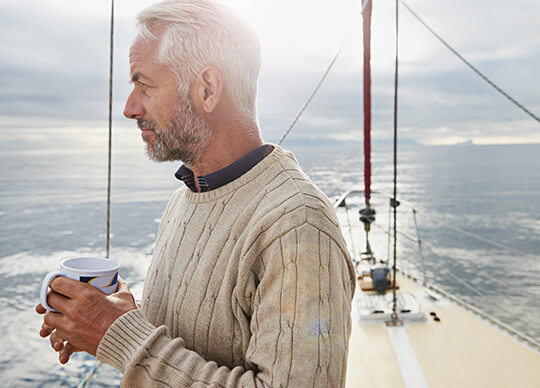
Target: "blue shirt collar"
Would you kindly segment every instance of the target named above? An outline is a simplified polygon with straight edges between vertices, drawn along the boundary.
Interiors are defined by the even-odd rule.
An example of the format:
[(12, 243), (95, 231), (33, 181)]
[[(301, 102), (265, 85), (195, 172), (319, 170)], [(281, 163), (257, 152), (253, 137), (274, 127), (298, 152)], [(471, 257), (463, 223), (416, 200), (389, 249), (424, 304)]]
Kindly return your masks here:
[[(269, 154), (271, 153), (274, 147), (269, 144), (265, 144), (251, 151), (231, 164), (219, 170), (203, 176), (198, 176), (197, 179), (201, 192), (211, 191), (227, 184), (233, 181), (243, 175), (261, 161)], [(194, 179), (194, 174), (187, 166), (183, 165), (175, 172), (175, 177), (183, 182), (192, 192), (197, 192)]]

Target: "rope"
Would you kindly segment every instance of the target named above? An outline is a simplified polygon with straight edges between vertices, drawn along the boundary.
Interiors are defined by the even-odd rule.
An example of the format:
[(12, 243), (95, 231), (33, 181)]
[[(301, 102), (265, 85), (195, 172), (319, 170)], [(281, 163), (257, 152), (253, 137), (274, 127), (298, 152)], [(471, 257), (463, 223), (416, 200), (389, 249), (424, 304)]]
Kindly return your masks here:
[(540, 118), (535, 115), (516, 100), (504, 91), (462, 56), (452, 47), (444, 40), (417, 14), (408, 6), (404, 0), (400, 0), (401, 2), (416, 19), (422, 24), (442, 43), (454, 54), (461, 60), (485, 81), (514, 104), (535, 120), (540, 122)]
[(103, 364), (100, 362), (96, 362), (96, 363), (92, 369), (88, 374), (86, 378), (76, 387), (79, 388), (84, 388), (88, 387), (91, 380), (97, 372), (101, 366)]
[[(285, 139), (289, 134), (308, 106), (315, 95), (326, 78), (328, 74), (334, 65), (346, 43), (352, 34), (351, 30), (347, 35), (338, 51), (331, 62), (320, 80), (314, 89), (311, 94), (301, 108), (294, 119), (280, 139), (277, 144), (281, 145)], [(362, 7), (361, 13), (363, 13), (367, 5), (371, 0), (364, 0)]]

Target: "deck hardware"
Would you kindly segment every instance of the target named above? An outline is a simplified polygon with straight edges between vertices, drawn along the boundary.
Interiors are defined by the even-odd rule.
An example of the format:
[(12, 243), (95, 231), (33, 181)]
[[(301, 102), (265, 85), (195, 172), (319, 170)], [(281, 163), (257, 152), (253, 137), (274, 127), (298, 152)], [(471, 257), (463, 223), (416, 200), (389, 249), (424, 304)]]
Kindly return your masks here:
[(403, 321), (400, 320), (395, 312), (393, 312), (391, 316), (391, 320), (385, 322), (386, 326), (393, 327), (403, 326)]

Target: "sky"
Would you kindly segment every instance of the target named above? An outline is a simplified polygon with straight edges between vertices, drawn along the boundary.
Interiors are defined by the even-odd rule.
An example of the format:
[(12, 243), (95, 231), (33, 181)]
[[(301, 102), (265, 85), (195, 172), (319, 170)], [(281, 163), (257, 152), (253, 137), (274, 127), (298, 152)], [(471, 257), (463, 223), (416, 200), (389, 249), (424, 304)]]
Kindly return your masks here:
[[(107, 134), (110, 0), (0, 0), (0, 141), (17, 139), (18, 144), (28, 144), (50, 133), (70, 135), (83, 133), (86, 142), (98, 141)], [(328, 77), (290, 135), (291, 139), (362, 141), (362, 58), (360, 0), (224, 0), (253, 26), (261, 39), (263, 61), (259, 85), (258, 109), (262, 134), (266, 141), (278, 141), (307, 99), (341, 45), (346, 40), (343, 51)], [(426, 30), (404, 7), (400, 5), (400, 58), (398, 118), (399, 138), (429, 145), (448, 145), (472, 140), (475, 144), (540, 143), (540, 124), (503, 97), (468, 68)], [(540, 3), (534, 0), (456, 0), (444, 2), (429, 0), (406, 0), (408, 4), (443, 38), (501, 88), (540, 117)], [(373, 9), (372, 45), (373, 141), (390, 141), (393, 131), (393, 108), (395, 5), (394, 0), (374, 0)], [(140, 143), (140, 136), (134, 122), (122, 117), (123, 105), (130, 91), (128, 53), (131, 42), (135, 35), (134, 16), (154, 0), (116, 0), (115, 6), (113, 130), (126, 135), (123, 141)]]

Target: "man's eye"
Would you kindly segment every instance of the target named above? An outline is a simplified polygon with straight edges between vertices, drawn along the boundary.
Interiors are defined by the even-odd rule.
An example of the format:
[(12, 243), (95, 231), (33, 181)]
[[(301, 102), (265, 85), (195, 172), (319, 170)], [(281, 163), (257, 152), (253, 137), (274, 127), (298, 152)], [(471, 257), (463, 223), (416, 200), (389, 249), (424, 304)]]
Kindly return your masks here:
[(137, 86), (144, 92), (146, 92), (146, 91), (148, 87), (148, 85), (144, 83), (140, 82), (137, 82)]

